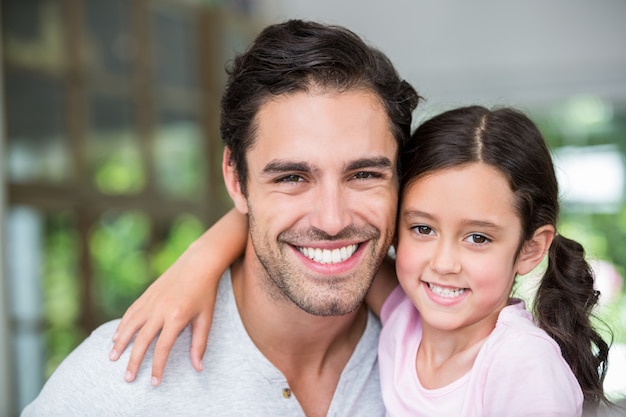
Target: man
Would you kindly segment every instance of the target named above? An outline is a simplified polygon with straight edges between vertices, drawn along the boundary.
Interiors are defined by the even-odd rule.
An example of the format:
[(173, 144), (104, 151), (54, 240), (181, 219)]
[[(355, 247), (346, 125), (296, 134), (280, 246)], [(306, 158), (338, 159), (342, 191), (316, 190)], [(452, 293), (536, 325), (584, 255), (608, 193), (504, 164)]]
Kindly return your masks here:
[(152, 386), (147, 382), (148, 372), (140, 372), (137, 382), (128, 385), (122, 379), (124, 362), (109, 362), (106, 358), (115, 321), (101, 326), (65, 360), (23, 415), (117, 415), (350, 416), (383, 415), (376, 358), (379, 323), (363, 305), (363, 298), (391, 243), (394, 232), (398, 187), (397, 154), (410, 132), (411, 114), (419, 99), (412, 87), (400, 79), (388, 59), (345, 28), (300, 21), (290, 21), (265, 28), (247, 52), (235, 59), (222, 100), (221, 132), (225, 145), (223, 170), (226, 186), (238, 211), (247, 215), (250, 228), (244, 258), (233, 265), (221, 281), (205, 359), (204, 373), (196, 373), (187, 361), (190, 329), (180, 334), (170, 354), (168, 373), (160, 386)]

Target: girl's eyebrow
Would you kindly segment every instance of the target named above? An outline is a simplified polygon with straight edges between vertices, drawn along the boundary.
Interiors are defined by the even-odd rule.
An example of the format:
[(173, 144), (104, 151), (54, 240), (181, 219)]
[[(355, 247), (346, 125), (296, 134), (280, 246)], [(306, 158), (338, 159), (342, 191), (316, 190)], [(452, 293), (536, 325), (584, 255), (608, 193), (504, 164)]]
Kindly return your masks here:
[(410, 209), (406, 210), (402, 210), (402, 216), (408, 218), (418, 217), (430, 219), (434, 218), (429, 213), (425, 212), (415, 209)]
[(498, 232), (504, 230), (504, 227), (501, 226), (492, 222), (487, 221), (475, 220), (468, 220), (463, 223), (467, 226), (480, 228), (478, 229), (488, 229), (494, 232)]
[[(482, 220), (465, 219), (461, 222), (465, 226), (472, 227), (476, 227), (482, 229), (489, 229), (495, 231), (500, 231), (504, 229), (504, 227), (490, 221)], [(433, 220), (435, 217), (429, 213), (420, 210), (414, 209), (408, 209), (410, 210), (405, 210), (402, 214), (404, 218), (421, 218), (429, 220)]]

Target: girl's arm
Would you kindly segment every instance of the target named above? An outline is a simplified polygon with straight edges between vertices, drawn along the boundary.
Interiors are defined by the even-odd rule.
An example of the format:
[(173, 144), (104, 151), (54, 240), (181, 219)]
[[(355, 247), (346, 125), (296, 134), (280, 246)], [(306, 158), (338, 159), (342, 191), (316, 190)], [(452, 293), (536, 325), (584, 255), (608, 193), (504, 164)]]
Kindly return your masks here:
[(247, 238), (248, 230), (247, 217), (234, 209), (231, 209), (187, 249), (166, 272), (161, 275), (126, 311), (113, 337), (115, 343), (110, 355), (111, 360), (117, 360), (128, 345), (132, 338), (136, 334), (124, 380), (130, 382), (135, 379), (139, 366), (150, 344), (160, 332), (155, 348), (152, 370), (152, 384), (156, 386), (160, 383), (169, 353), (177, 337), (187, 324), (192, 323), (192, 337), (190, 353), (193, 366), (199, 372), (202, 368), (201, 361), (205, 351), (213, 314), (219, 280), (228, 267), (243, 253)]
[(387, 256), (382, 263), (365, 298), (365, 301), (368, 306), (376, 315), (380, 316), (382, 307), (385, 301), (392, 291), (398, 284), (398, 282), (395, 271), (395, 261), (389, 256)]

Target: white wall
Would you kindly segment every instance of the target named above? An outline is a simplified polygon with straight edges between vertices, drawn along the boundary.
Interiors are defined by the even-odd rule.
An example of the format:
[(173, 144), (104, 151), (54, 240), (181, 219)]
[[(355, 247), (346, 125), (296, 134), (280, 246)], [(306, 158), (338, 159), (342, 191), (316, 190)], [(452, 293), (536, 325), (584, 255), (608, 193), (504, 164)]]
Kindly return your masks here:
[(347, 26), (387, 53), (405, 79), (410, 81), (428, 101), (427, 105), (457, 105), (471, 102), (511, 104), (530, 104), (550, 102), (579, 94), (596, 94), (609, 98), (626, 98), (626, 0), (531, 0), (509, 1), (487, 0), (341, 0), (262, 0), (263, 13), (269, 21), (278, 21), (287, 18), (313, 19)]

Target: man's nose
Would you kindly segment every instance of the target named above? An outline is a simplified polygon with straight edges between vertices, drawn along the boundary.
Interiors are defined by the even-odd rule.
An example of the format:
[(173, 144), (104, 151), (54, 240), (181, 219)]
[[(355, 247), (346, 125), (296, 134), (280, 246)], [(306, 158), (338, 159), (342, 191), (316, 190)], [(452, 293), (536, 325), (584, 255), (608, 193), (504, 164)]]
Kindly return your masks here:
[(315, 195), (312, 204), (311, 225), (323, 231), (332, 236), (336, 235), (352, 222), (352, 217), (349, 208), (349, 197), (344, 188), (339, 184), (325, 184), (320, 186), (318, 191)]

